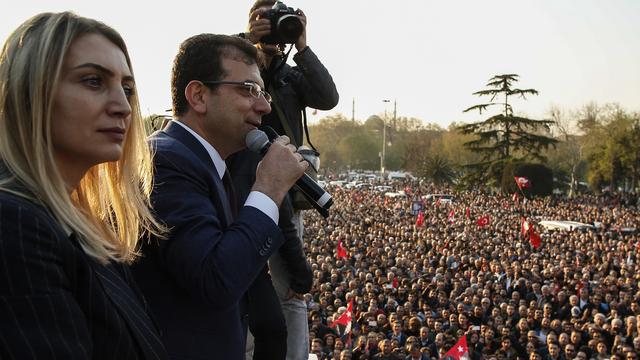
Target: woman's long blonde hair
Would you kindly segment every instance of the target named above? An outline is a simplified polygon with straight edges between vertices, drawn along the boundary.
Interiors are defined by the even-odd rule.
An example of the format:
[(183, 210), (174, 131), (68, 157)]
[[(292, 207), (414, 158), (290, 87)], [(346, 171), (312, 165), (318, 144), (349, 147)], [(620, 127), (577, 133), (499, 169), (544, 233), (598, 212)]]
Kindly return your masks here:
[(99, 164), (91, 168), (81, 180), (78, 187), (70, 195), (54, 160), (51, 133), (52, 109), (65, 57), (73, 41), (82, 35), (92, 33), (103, 35), (122, 50), (132, 73), (131, 63), (124, 41), (116, 31), (103, 23), (67, 12), (39, 14), (23, 23), (9, 36), (0, 53), (0, 160), (12, 175), (0, 179), (0, 190), (7, 191), (43, 204), (68, 233), (76, 232), (84, 252), (101, 262), (133, 260), (137, 253), (137, 244), (144, 230), (158, 235), (164, 229), (152, 216), (149, 204), (149, 196), (152, 189), (152, 166), (150, 150), (145, 141), (145, 134), (137, 96), (133, 95), (130, 100), (132, 110), (130, 126), (124, 142), (122, 159), (116, 161)]

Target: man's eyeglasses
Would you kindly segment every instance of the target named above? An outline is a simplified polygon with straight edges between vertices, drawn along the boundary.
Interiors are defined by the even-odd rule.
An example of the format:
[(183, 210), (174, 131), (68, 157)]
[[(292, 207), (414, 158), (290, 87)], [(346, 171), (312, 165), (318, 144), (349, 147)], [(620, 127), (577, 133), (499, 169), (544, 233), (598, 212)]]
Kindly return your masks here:
[(262, 95), (266, 101), (270, 103), (272, 102), (272, 98), (270, 94), (262, 89), (257, 83), (249, 81), (200, 81), (204, 84), (214, 85), (223, 84), (233, 85), (240, 86), (246, 88), (251, 96), (257, 99)]

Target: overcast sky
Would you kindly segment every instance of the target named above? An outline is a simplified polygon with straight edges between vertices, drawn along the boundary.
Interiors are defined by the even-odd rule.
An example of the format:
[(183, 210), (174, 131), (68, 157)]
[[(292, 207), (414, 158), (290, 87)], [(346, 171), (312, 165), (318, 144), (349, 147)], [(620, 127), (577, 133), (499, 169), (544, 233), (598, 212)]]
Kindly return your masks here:
[[(629, 111), (640, 111), (640, 0), (461, 0), (457, 1), (405, 0), (290, 0), (287, 5), (304, 10), (308, 18), (307, 41), (333, 75), (342, 99), (335, 109), (309, 116), (312, 121), (331, 114), (342, 113), (350, 119), (355, 98), (355, 119), (366, 120), (370, 115), (393, 111), (393, 103), (382, 103), (383, 99), (397, 99), (398, 116), (410, 116), (445, 126), (454, 121), (475, 121), (483, 119), (476, 113), (463, 115), (462, 110), (481, 101), (471, 93), (483, 89), (489, 78), (496, 74), (515, 73), (520, 75), (519, 87), (537, 89), (541, 94), (526, 101), (514, 101), (515, 112), (538, 118), (544, 117), (552, 103), (567, 110), (574, 110), (591, 101), (600, 103), (617, 102)], [(0, 14), (0, 37), (3, 42), (11, 31), (30, 16), (43, 11), (73, 10), (80, 15), (96, 18), (112, 26), (122, 34), (129, 47), (144, 114), (161, 113), (170, 108), (169, 82), (171, 63), (181, 40), (198, 33), (237, 33), (245, 30), (248, 10), (253, 1), (238, 0), (220, 1), (160, 1), (24, 0), (3, 2)]]

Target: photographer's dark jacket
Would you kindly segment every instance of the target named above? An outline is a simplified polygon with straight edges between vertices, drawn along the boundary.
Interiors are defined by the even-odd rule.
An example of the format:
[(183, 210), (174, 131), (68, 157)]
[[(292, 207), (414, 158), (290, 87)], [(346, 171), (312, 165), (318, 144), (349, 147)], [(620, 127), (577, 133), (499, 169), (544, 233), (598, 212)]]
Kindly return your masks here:
[(286, 119), (280, 119), (277, 111), (273, 105), (270, 114), (263, 116), (262, 124), (270, 126), (282, 135), (286, 133), (280, 120), (286, 120), (293, 133), (292, 142), (299, 147), (303, 142), (303, 126), (302, 111), (307, 107), (322, 110), (330, 110), (338, 104), (339, 96), (331, 75), (311, 49), (307, 46), (293, 56), (296, 66), (292, 67), (285, 63), (281, 63), (285, 60), (277, 56), (273, 59), (268, 69), (261, 71), (268, 92), (274, 97), (274, 101), (280, 108)]

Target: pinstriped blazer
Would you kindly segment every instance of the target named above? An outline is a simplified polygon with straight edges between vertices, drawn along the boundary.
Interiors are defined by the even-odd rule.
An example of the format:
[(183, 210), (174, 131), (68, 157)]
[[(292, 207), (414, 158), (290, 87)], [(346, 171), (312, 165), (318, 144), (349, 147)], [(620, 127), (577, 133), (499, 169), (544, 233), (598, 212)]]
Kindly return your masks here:
[(75, 236), (68, 236), (45, 208), (20, 197), (0, 191), (0, 359), (166, 359), (167, 355), (155, 326), (148, 315), (145, 304), (125, 266), (113, 263), (101, 265), (83, 252)]

